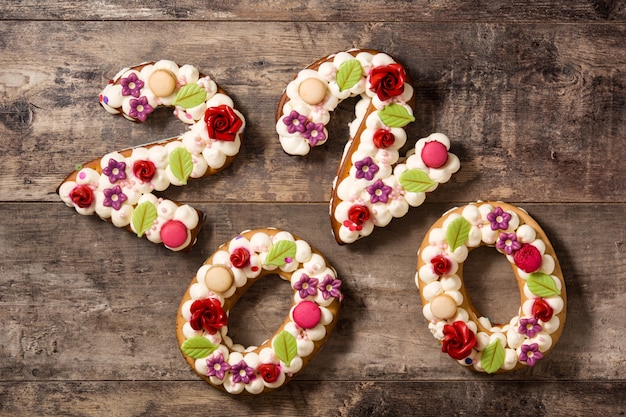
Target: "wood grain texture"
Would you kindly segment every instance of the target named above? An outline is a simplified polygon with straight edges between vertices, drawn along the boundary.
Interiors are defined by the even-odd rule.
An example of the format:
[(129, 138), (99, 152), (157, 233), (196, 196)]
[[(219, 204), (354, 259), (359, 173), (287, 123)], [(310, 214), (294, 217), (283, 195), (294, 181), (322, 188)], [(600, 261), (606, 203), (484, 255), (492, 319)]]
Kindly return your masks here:
[[(578, 219), (577, 224), (594, 224), (598, 230), (609, 230), (614, 219), (626, 216), (624, 205), (606, 206), (601, 217), (593, 206), (532, 204), (523, 206), (547, 229), (562, 263), (568, 291), (568, 315), (565, 330), (555, 349), (534, 368), (488, 377), (464, 369), (441, 352), (426, 327), (414, 279), (417, 246), (430, 224), (450, 206), (429, 203), (383, 229), (377, 230), (370, 241), (361, 241), (350, 247), (337, 247), (328, 233), (325, 204), (233, 204), (205, 205), (207, 213), (214, 213), (205, 230), (211, 230), (190, 254), (181, 256), (136, 239), (95, 218), (81, 218), (57, 203), (2, 204), (3, 277), (1, 290), (0, 331), (5, 335), (0, 354), (13, 359), (0, 365), (5, 384), (45, 390), (38, 382), (46, 381), (72, 397), (63, 381), (103, 382), (89, 386), (110, 398), (112, 381), (145, 381), (149, 384), (182, 381), (193, 384), (195, 378), (178, 351), (174, 331), (175, 311), (186, 287), (206, 256), (246, 225), (271, 224), (289, 230), (318, 245), (343, 278), (346, 297), (337, 328), (319, 356), (294, 380), (326, 385), (332, 383), (354, 387), (364, 384), (377, 392), (415, 406), (420, 403), (409, 395), (404, 380), (424, 389), (432, 383), (435, 395), (445, 398), (447, 388), (462, 393), (465, 387), (485, 386), (479, 398), (488, 399), (496, 381), (507, 381), (512, 390), (525, 387), (535, 393), (539, 382), (550, 398), (562, 389), (562, 384), (578, 381), (596, 391), (598, 381), (616, 391), (622, 382), (626, 364), (623, 344), (626, 327), (620, 313), (624, 300), (626, 265), (623, 254), (624, 230), (608, 236), (583, 229), (563, 219)], [(475, 262), (489, 261), (488, 267), (466, 272), (467, 285), (479, 308), (504, 311), (517, 295), (509, 265), (478, 251)], [(271, 280), (253, 286), (240, 302), (240, 315), (247, 311), (248, 319), (238, 319), (235, 334), (262, 341), (281, 320), (285, 313), (272, 290), (282, 293)], [(357, 415), (373, 398), (368, 394), (351, 404), (349, 393), (335, 394), (339, 402), (347, 401), (346, 415)], [(135, 386), (136, 395), (158, 408), (171, 406)], [(307, 402), (326, 397), (329, 387), (303, 393)], [(192, 401), (197, 388), (176, 390), (176, 398)], [(207, 385), (202, 392), (206, 398), (223, 398)], [(36, 222), (36, 218), (45, 211), (57, 222)], [(283, 404), (285, 415), (298, 412), (297, 402), (290, 406)], [(489, 289), (472, 286), (473, 278), (488, 283)], [(574, 403), (563, 410), (578, 411), (583, 403)], [(547, 399), (534, 398), (537, 407), (546, 407)], [(324, 408), (314, 408), (311, 412), (329, 416)], [(37, 258), (28, 257), (36, 240)], [(458, 397), (449, 410), (461, 410)], [(607, 255), (613, 262), (595, 262)], [(10, 237), (22, 235), (17, 243)], [(473, 400), (477, 408), (483, 401)], [(18, 405), (13, 398), (8, 403)]]
[[(626, 323), (622, 317), (626, 296), (626, 56), (626, 9), (623, 1), (462, 1), (264, 2), (215, 2), (29, 1), (2, 2), (0, 18), (0, 261), (0, 416), (62, 415), (81, 416), (257, 415), (261, 416), (548, 415), (623, 415), (626, 411)], [(269, 226), (289, 230), (316, 246), (338, 270), (346, 297), (336, 329), (320, 354), (285, 388), (259, 398), (237, 398), (215, 391), (193, 373), (177, 350), (174, 316), (182, 295), (199, 266), (219, 246), (243, 230)], [(534, 367), (490, 377), (472, 372), (442, 354), (425, 321), (415, 281), (416, 252), (428, 228), (445, 211), (473, 200), (505, 200), (527, 209), (549, 235), (563, 269), (568, 295), (568, 313), (564, 332), (554, 350)], [(274, 115), (281, 92), (299, 70), (324, 55), (355, 46), (385, 50), (405, 65), (416, 86), (416, 122), (408, 128), (412, 142), (437, 130), (449, 136), (463, 167), (420, 206), (359, 242), (339, 248), (331, 237), (327, 202), (353, 114), (354, 101), (343, 102), (333, 114), (330, 141), (304, 158), (285, 155), (274, 132)], [(247, 119), (246, 141), (232, 165), (221, 173), (166, 192), (167, 197), (191, 204), (208, 215), (197, 245), (189, 254), (174, 253), (128, 234), (99, 219), (79, 215), (60, 201), (54, 190), (75, 165), (117, 150), (177, 135), (185, 129), (165, 108), (141, 125), (107, 114), (98, 104), (97, 94), (120, 68), (161, 57), (198, 66), (228, 92)], [(517, 313), (517, 290), (509, 264), (492, 250), (476, 250), (465, 265), (466, 286), (480, 312), (505, 319)], [(283, 321), (291, 291), (279, 279), (267, 278), (252, 286), (233, 310), (231, 335), (244, 344), (260, 343)]]
[[(353, 417), (372, 416), (390, 417), (403, 416), (479, 415), (536, 416), (587, 415), (591, 409), (599, 415), (621, 415), (617, 411), (626, 407), (623, 395), (626, 383), (595, 383), (596, 390), (591, 390), (588, 383), (572, 381), (563, 382), (558, 390), (553, 390), (554, 384), (545, 382), (504, 382), (482, 381), (469, 384), (463, 381), (445, 383), (400, 381), (386, 382), (323, 382), (294, 380), (283, 389), (265, 397), (230, 397), (222, 393), (208, 395), (204, 381), (117, 381), (61, 383), (54, 381), (44, 383), (30, 382), (17, 386), (0, 383), (2, 406), (0, 410), (4, 415), (61, 415), (71, 417), (99, 415), (110, 415), (167, 417), (173, 415), (206, 415), (208, 410), (213, 410), (211, 415), (242, 417), (252, 415), (262, 417), (293, 416)], [(167, 401), (154, 400), (167, 396)], [(183, 392), (190, 396), (181, 396), (178, 392)], [(318, 399), (312, 404), (310, 398)]]
[(164, 0), (143, 3), (114, 0), (95, 2), (86, 0), (72, 1), (40, 2), (33, 0), (24, 0), (17, 2), (6, 1), (0, 12), (0, 19), (31, 20), (163, 20), (257, 21), (330, 21), (334, 22), (355, 21), (383, 21), (387, 22), (408, 21), (465, 21), (469, 20), (514, 21), (531, 20), (569, 22), (625, 21), (626, 7), (622, 0), (574, 0), (564, 3), (553, 0), (514, 1), (506, 2), (481, 1), (467, 2), (460, 0), (447, 1), (443, 0), (425, 1), (396, 0), (392, 2), (381, 0), (370, 0), (350, 2), (314, 0), (306, 2), (294, 2), (286, 0), (272, 0), (252, 3), (236, 0), (196, 2), (189, 0), (172, 2)]
[[(330, 51), (362, 44), (386, 50), (406, 66), (416, 86), (416, 122), (408, 128), (412, 142), (437, 130), (449, 135), (463, 168), (445, 188), (449, 192), (432, 194), (433, 201), (496, 199), (537, 202), (626, 202), (626, 189), (620, 179), (626, 177), (625, 153), (626, 119), (626, 50), (620, 40), (626, 37), (626, 25), (452, 24), (446, 27), (438, 24), (308, 23), (215, 23), (193, 22), (129, 24), (122, 22), (9, 22), (0, 29), (6, 63), (0, 70), (0, 83), (4, 87), (0, 143), (5, 152), (5, 167), (0, 174), (0, 198), (5, 201), (58, 201), (52, 190), (76, 165), (112, 151), (180, 134), (184, 128), (165, 108), (141, 125), (111, 116), (98, 106), (97, 97), (109, 78), (123, 67), (159, 56), (193, 64), (212, 75), (233, 98), (249, 122), (242, 151), (231, 167), (221, 174), (170, 192), (192, 202), (205, 199), (209, 191), (211, 201), (320, 202), (329, 200), (335, 170), (348, 134), (346, 125), (352, 120), (354, 101), (345, 102), (334, 112), (329, 143), (304, 158), (287, 156), (278, 145), (273, 116), (282, 91), (299, 69)], [(259, 46), (232, 51), (233, 33), (242, 44)], [(231, 177), (246, 178), (246, 187), (230, 187)], [(201, 44), (183, 41), (186, 37), (203, 38), (205, 32), (213, 35)], [(165, 33), (181, 42), (164, 43), (152, 41)], [(326, 33), (325, 42), (316, 42), (315, 33)], [(270, 33), (261, 43), (257, 33)], [(277, 171), (277, 175), (267, 177), (267, 170)]]

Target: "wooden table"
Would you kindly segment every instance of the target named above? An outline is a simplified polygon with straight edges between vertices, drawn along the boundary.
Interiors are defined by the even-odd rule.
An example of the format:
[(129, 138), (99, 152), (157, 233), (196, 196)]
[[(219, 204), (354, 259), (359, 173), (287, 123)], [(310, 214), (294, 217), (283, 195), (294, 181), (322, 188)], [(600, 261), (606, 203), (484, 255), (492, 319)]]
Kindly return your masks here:
[[(426, 1), (308, 2), (217, 2), (41, 1), (4, 1), (0, 9), (0, 148), (2, 152), (0, 242), (0, 415), (153, 416), (191, 415), (328, 416), (485, 415), (623, 415), (626, 411), (626, 246), (626, 4), (622, 1)], [(180, 355), (173, 326), (179, 301), (199, 266), (217, 247), (245, 229), (268, 226), (290, 230), (323, 251), (338, 270), (346, 296), (338, 327), (320, 355), (282, 390), (260, 397), (229, 396), (216, 391), (194, 374)], [(431, 224), (449, 208), (477, 200), (503, 200), (526, 208), (547, 231), (559, 257), (567, 283), (568, 315), (565, 330), (555, 349), (533, 368), (490, 376), (474, 373), (451, 361), (428, 331), (414, 279), (417, 248)], [(416, 121), (408, 128), (413, 141), (436, 131), (448, 134), (463, 165), (459, 173), (406, 215), (355, 244), (339, 247), (331, 236), (327, 212), (332, 183), (354, 112), (354, 101), (345, 101), (335, 112), (329, 142), (305, 158), (287, 156), (280, 147), (274, 129), (274, 115), (281, 92), (299, 69), (324, 55), (355, 47), (385, 50), (405, 65), (416, 86)], [(96, 219), (81, 216), (61, 202), (54, 189), (75, 166), (105, 153), (180, 134), (184, 127), (164, 108), (141, 125), (108, 114), (98, 105), (98, 93), (115, 73), (124, 66), (165, 58), (198, 66), (226, 89), (247, 119), (246, 140), (234, 164), (220, 174), (167, 191), (167, 196), (206, 211), (208, 220), (192, 253), (173, 253)], [(467, 284), (477, 306), (486, 314), (503, 321), (516, 314), (518, 294), (509, 264), (493, 250), (480, 250), (468, 260)], [(276, 278), (255, 284), (232, 312), (231, 332), (242, 343), (258, 343), (271, 334), (288, 310), (290, 289)], [(251, 320), (237, 320), (246, 311)]]

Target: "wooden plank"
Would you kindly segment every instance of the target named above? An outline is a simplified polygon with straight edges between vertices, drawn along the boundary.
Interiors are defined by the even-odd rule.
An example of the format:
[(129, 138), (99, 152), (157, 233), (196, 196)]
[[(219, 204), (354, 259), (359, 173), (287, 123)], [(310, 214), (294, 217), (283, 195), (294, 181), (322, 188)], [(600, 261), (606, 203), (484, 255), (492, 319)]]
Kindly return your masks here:
[(493, 415), (522, 416), (585, 415), (622, 415), (626, 409), (623, 393), (626, 383), (622, 382), (535, 381), (519, 382), (499, 382), (473, 378), (466, 381), (432, 382), (395, 381), (391, 382), (354, 382), (350, 381), (322, 382), (294, 380), (282, 389), (264, 396), (246, 397), (234, 397), (218, 392), (203, 381), (176, 381), (164, 382), (142, 381), (80, 381), (65, 383), (56, 381), (16, 383), (12, 384), (0, 383), (0, 415), (36, 415), (107, 416), (121, 414), (129, 416), (213, 415), (254, 416), (334, 416), (341, 417), (386, 416)]
[(275, 0), (251, 4), (230, 0), (202, 3), (186, 0), (173, 2), (163, 0), (146, 3), (127, 2), (120, 0), (111, 0), (104, 3), (87, 1), (43, 1), (30, 0), (17, 2), (5, 2), (0, 12), (0, 20), (124, 20), (128, 21), (143, 20), (260, 21), (301, 21), (305, 22), (322, 21), (338, 22), (351, 21), (380, 22), (415, 21), (513, 21), (604, 22), (624, 21), (626, 14), (623, 2), (602, 0), (592, 1), (575, 0), (564, 4), (552, 0), (471, 2), (435, 0), (401, 1), (387, 2), (383, 0), (372, 0), (356, 2), (340, 1), (329, 3), (322, 1), (312, 1), (295, 5), (287, 1)]
[[(151, 59), (172, 58), (182, 63), (192, 63), (211, 74), (231, 95), (248, 120), (245, 143), (233, 165), (217, 176), (191, 182), (187, 187), (169, 191), (168, 195), (188, 201), (320, 202), (329, 200), (333, 179), (347, 136), (346, 125), (353, 119), (353, 102), (343, 102), (334, 113), (329, 143), (304, 158), (287, 156), (279, 145), (274, 129), (274, 113), (281, 91), (302, 66), (327, 53), (359, 44), (388, 51), (403, 62), (416, 81), (417, 121), (408, 128), (412, 141), (438, 130), (447, 134), (462, 162), (461, 172), (429, 198), (436, 202), (500, 199), (533, 202), (625, 202), (626, 191), (620, 178), (626, 177), (626, 141), (626, 105), (626, 52), (622, 41), (626, 36), (626, 25), (474, 24), (393, 23), (382, 25), (353, 23), (157, 22), (139, 25), (115, 22), (5, 22), (0, 30), (4, 47), (0, 81), (3, 91), (0, 113), (0, 145), (4, 152), (0, 183), (0, 201), (59, 201), (53, 190), (75, 165), (112, 151), (179, 134), (185, 128), (164, 109), (142, 126), (107, 114), (97, 103), (97, 95), (109, 78), (124, 66)], [(163, 32), (180, 41), (154, 44)], [(233, 38), (246, 47), (233, 51)], [(270, 33), (261, 39), (258, 33)]]
[[(283, 2), (157, 0), (152, 2), (23, 0), (0, 6), (0, 214), (0, 406), (0, 416), (43, 415), (93, 416), (130, 415), (388, 416), (407, 415), (626, 415), (626, 322), (622, 319), (626, 288), (626, 190), (623, 184), (626, 177), (626, 8), (621, 0), (435, 1)], [(241, 230), (274, 225), (297, 234), (325, 253), (344, 281), (345, 301), (337, 328), (318, 357), (286, 387), (267, 396), (242, 398), (221, 394), (196, 376), (181, 357), (174, 332), (175, 311), (189, 282), (205, 258)], [(559, 256), (567, 284), (568, 315), (564, 333), (553, 351), (533, 368), (491, 376), (470, 372), (449, 359), (427, 329), (414, 279), (417, 248), (430, 225), (450, 207), (479, 199), (500, 199), (524, 207), (543, 225)], [(353, 114), (353, 102), (343, 102), (334, 113), (329, 142), (305, 158), (287, 156), (279, 146), (274, 129), (274, 115), (281, 92), (301, 67), (327, 54), (356, 46), (387, 51), (405, 65), (416, 86), (416, 122), (409, 127), (410, 143), (437, 130), (449, 135), (462, 164), (461, 171), (428, 198), (427, 202), (363, 241), (339, 247), (330, 234), (327, 203)], [(198, 66), (227, 90), (247, 119), (246, 141), (238, 158), (225, 172), (164, 193), (207, 212), (207, 220), (196, 247), (188, 254), (173, 253), (63, 205), (53, 191), (75, 165), (111, 151), (179, 134), (183, 128), (166, 109), (157, 111), (147, 124), (135, 124), (105, 113), (96, 97), (109, 78), (124, 66), (164, 58)], [(517, 313), (517, 290), (507, 261), (491, 249), (474, 251), (465, 266), (466, 287), (480, 311), (500, 322)], [(257, 344), (269, 336), (286, 314), (291, 289), (274, 276), (254, 285), (231, 312), (229, 334), (240, 343)]]
[[(300, 375), (303, 379), (334, 381), (458, 380), (473, 376), (443, 353), (427, 329), (414, 279), (416, 251), (426, 230), (450, 205), (429, 203), (351, 246), (338, 247), (331, 236), (325, 204), (230, 204), (204, 205), (210, 221), (192, 253), (177, 255), (94, 218), (83, 218), (59, 203), (0, 204), (0, 245), (2, 249), (0, 292), (0, 332), (6, 336), (0, 344), (0, 356), (12, 359), (0, 362), (0, 374), (11, 380), (186, 380), (195, 378), (180, 355), (174, 333), (175, 313), (184, 291), (204, 259), (243, 229), (273, 226), (296, 233), (322, 251), (338, 271), (346, 297), (338, 327), (320, 356)], [(594, 205), (580, 204), (555, 205), (527, 204), (523, 206), (544, 226), (560, 258), (567, 285), (568, 315), (565, 330), (555, 349), (535, 367), (493, 377), (498, 380), (620, 380), (626, 372), (626, 357), (623, 348), (626, 323), (621, 319), (626, 281), (626, 262), (623, 257), (626, 228), (615, 228), (615, 219), (626, 218), (626, 205), (608, 205), (599, 210)], [(491, 251), (477, 251), (466, 278), (482, 282), (468, 287), (479, 308), (507, 319), (516, 313), (517, 292), (512, 274), (505, 258), (490, 256)], [(253, 286), (238, 306), (235, 335), (243, 336), (245, 341), (264, 341), (284, 317), (289, 289), (271, 281)]]

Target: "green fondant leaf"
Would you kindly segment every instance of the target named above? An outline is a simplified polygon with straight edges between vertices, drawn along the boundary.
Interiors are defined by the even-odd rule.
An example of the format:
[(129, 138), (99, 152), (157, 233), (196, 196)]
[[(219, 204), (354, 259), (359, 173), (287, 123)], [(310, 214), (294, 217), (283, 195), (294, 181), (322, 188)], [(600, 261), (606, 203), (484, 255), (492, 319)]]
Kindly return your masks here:
[(199, 105), (203, 103), (206, 99), (206, 90), (196, 83), (190, 83), (180, 88), (172, 104), (178, 106), (188, 109)]
[(403, 127), (412, 122), (416, 120), (415, 119), (404, 106), (396, 103), (392, 103), (392, 104), (385, 106), (379, 113), (381, 121), (386, 125), (390, 127)]
[(273, 265), (280, 266), (284, 265), (288, 262), (287, 258), (291, 258), (295, 257), (297, 249), (295, 242), (287, 240), (282, 240), (275, 243), (271, 248), (265, 260), (265, 265)]
[(342, 63), (339, 68), (336, 75), (336, 81), (339, 87), (340, 91), (343, 91), (351, 88), (359, 82), (363, 74), (363, 69), (360, 62), (354, 58), (353, 60), (349, 60)]
[(531, 292), (539, 297), (545, 298), (560, 295), (561, 293), (556, 284), (554, 280), (548, 275), (544, 273), (538, 272), (534, 272), (528, 277), (527, 282), (528, 287)]
[(185, 340), (182, 345), (181, 349), (185, 355), (195, 359), (205, 358), (218, 348), (218, 345), (214, 344), (206, 338), (201, 336), (195, 336)]
[(283, 362), (288, 366), (290, 366), (292, 359), (296, 357), (297, 353), (297, 345), (296, 338), (290, 333), (284, 330), (276, 336), (273, 343), (276, 356)]
[(459, 246), (463, 245), (469, 236), (471, 226), (469, 222), (463, 217), (458, 217), (449, 224), (446, 233), (446, 240), (449, 246), (451, 252), (455, 251)]
[(505, 351), (502, 345), (499, 340), (495, 340), (483, 350), (481, 357), (481, 366), (486, 372), (490, 374), (495, 372), (501, 368), (504, 363), (505, 357)]
[(407, 191), (415, 193), (428, 191), (432, 186), (436, 184), (426, 173), (418, 169), (410, 169), (405, 171), (400, 175), (399, 180), (402, 187)]
[(174, 176), (184, 185), (188, 182), (187, 181), (193, 170), (193, 163), (191, 155), (186, 149), (182, 147), (177, 147), (170, 155), (169, 160), (170, 168)]
[(151, 228), (154, 222), (157, 218), (157, 211), (153, 203), (146, 201), (137, 206), (134, 211), (131, 220), (138, 237), (142, 237), (145, 232)]

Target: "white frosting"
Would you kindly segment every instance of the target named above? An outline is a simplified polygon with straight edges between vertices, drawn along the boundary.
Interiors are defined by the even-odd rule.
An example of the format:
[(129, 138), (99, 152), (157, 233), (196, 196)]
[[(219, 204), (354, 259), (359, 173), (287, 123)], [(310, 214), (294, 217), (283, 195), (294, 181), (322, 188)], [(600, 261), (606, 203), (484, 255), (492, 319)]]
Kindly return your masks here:
[[(245, 392), (259, 394), (267, 388), (276, 388), (284, 384), (289, 378), (302, 369), (305, 359), (315, 354), (322, 347), (318, 344), (327, 336), (327, 329), (335, 320), (334, 313), (326, 307), (341, 300), (342, 296), (339, 289), (341, 283), (332, 267), (328, 265), (322, 256), (314, 252), (309, 244), (287, 232), (258, 230), (244, 232), (221, 247), (201, 266), (188, 290), (190, 299), (181, 304), (181, 314), (185, 321), (182, 327), (181, 351), (186, 355), (184, 341), (199, 337), (207, 338), (216, 346), (215, 350), (200, 358), (195, 358), (194, 367), (195, 371), (208, 378), (213, 385), (222, 386), (228, 393), (235, 394)], [(192, 317), (191, 306), (198, 300), (214, 299), (224, 306), (235, 293), (236, 289), (255, 281), (267, 273), (278, 273), (281, 278), (289, 282), (294, 291), (293, 305), (289, 312), (283, 329), (273, 335), (259, 347), (237, 345), (228, 335), (228, 328), (225, 324), (214, 335), (202, 329), (194, 330), (190, 323)], [(210, 291), (205, 281), (206, 274), (215, 264), (229, 269), (234, 279), (231, 287), (220, 293)], [(303, 301), (316, 303), (320, 312), (320, 320), (310, 328), (301, 326), (298, 318), (294, 318), (294, 312)], [(264, 365), (277, 370), (276, 380), (265, 380), (262, 376)], [(284, 353), (284, 345), (294, 346), (295, 352)], [(226, 368), (222, 365), (214, 365), (219, 360), (227, 364)], [(213, 371), (217, 369), (229, 369), (221, 373)]]
[[(294, 80), (287, 85), (285, 92), (287, 100), (281, 110), (282, 114), (275, 126), (284, 151), (292, 155), (307, 155), (311, 148), (325, 143), (329, 134), (325, 127), (330, 119), (330, 114), (341, 101), (349, 97), (362, 96), (355, 108), (355, 119), (350, 125), (350, 138), (342, 157), (340, 172), (346, 163), (350, 165), (347, 174), (335, 179), (330, 215), (336, 223), (333, 227), (337, 240), (343, 243), (350, 243), (371, 234), (375, 226), (384, 227), (393, 219), (404, 216), (411, 206), (416, 207), (423, 203), (426, 192), (434, 191), (438, 184), (447, 182), (460, 167), (459, 158), (448, 152), (448, 159), (442, 167), (431, 168), (421, 160), (421, 151), (426, 143), (432, 141), (440, 142), (449, 150), (450, 142), (444, 134), (434, 134), (417, 142), (414, 153), (402, 164), (396, 166), (400, 159), (399, 151), (405, 144), (407, 137), (404, 127), (413, 117), (413, 110), (408, 103), (413, 97), (413, 87), (404, 81), (402, 92), (394, 91), (397, 95), (382, 100), (373, 87), (372, 76), (378, 70), (394, 72), (389, 68), (402, 68), (387, 54), (352, 50), (331, 55), (315, 69), (311, 66), (299, 72)], [(315, 80), (324, 87), (325, 96), (319, 103), (311, 104), (301, 94), (301, 85), (309, 80)], [(412, 187), (408, 190), (404, 185), (409, 185), (402, 175), (407, 170), (418, 170), (426, 175), (432, 185), (423, 190)], [(357, 62), (361, 70), (360, 78), (356, 77), (351, 85), (338, 76), (347, 67)], [(393, 143), (376, 146), (374, 139), (379, 131), (386, 131), (393, 139)], [(391, 121), (388, 114), (392, 109), (405, 115)], [(323, 132), (323, 140), (318, 134), (308, 138), (311, 127)], [(350, 216), (350, 210), (357, 205), (359, 212), (367, 215)]]
[[(190, 125), (188, 130), (179, 137), (131, 149), (128, 158), (119, 152), (111, 152), (100, 159), (96, 168), (78, 168), (75, 180), (64, 182), (59, 188), (59, 195), (64, 202), (81, 214), (88, 215), (96, 214), (103, 219), (110, 220), (116, 227), (125, 227), (155, 243), (161, 243), (160, 229), (170, 220), (179, 220), (189, 229), (186, 241), (171, 250), (181, 250), (196, 242), (191, 232), (200, 224), (200, 219), (196, 210), (187, 205), (179, 206), (170, 200), (160, 199), (153, 195), (153, 191), (164, 191), (171, 185), (180, 186), (186, 184), (189, 178), (197, 178), (207, 175), (210, 167), (213, 171), (224, 168), (228, 158), (237, 154), (241, 145), (241, 136), (245, 127), (245, 120), (242, 114), (233, 108), (233, 101), (227, 95), (217, 92), (217, 85), (208, 77), (200, 77), (198, 70), (190, 65), (179, 66), (172, 61), (162, 60), (152, 64), (146, 64), (141, 70), (126, 68), (120, 71), (100, 95), (100, 102), (106, 110), (112, 113), (121, 113), (132, 121), (138, 118), (130, 116), (132, 101), (145, 97), (153, 108), (160, 106), (172, 106), (182, 87), (195, 83), (206, 92), (206, 98), (190, 110), (176, 104), (174, 113), (184, 122)], [(206, 109), (220, 107), (231, 109), (242, 124), (229, 140), (210, 138), (204, 117)], [(149, 78), (157, 70), (166, 70), (176, 78), (177, 86), (168, 97), (157, 97), (150, 89)], [(133, 220), (133, 215), (138, 205), (145, 201), (151, 202), (156, 209), (157, 214), (148, 230), (137, 230)], [(150, 165), (154, 171), (149, 177), (135, 174), (135, 163)], [(71, 198), (76, 191), (92, 195), (92, 202), (86, 205), (77, 197)], [(127, 86), (135, 87), (126, 93), (122, 87), (122, 80), (128, 80), (136, 76), (135, 81)], [(190, 171), (181, 170), (179, 161), (191, 161)], [(146, 225), (137, 218), (137, 224)], [(115, 191), (113, 195), (105, 196)]]
[[(362, 134), (360, 147), (352, 154), (352, 161), (362, 161), (368, 158), (378, 167), (378, 173), (370, 180), (356, 177), (357, 168), (353, 165), (348, 176), (341, 180), (336, 188), (336, 197), (339, 201), (333, 215), (335, 220), (340, 224), (339, 235), (343, 242), (350, 243), (362, 237), (368, 236), (373, 231), (374, 226), (383, 227), (389, 223), (392, 219), (404, 216), (408, 211), (409, 207), (417, 207), (423, 203), (427, 193), (435, 190), (440, 183), (447, 182), (453, 173), (457, 172), (460, 167), (460, 162), (457, 156), (448, 151), (448, 159), (445, 165), (436, 169), (432, 169), (426, 166), (421, 157), (421, 151), (425, 143), (435, 140), (441, 142), (449, 149), (449, 140), (445, 135), (435, 134), (419, 140), (415, 146), (415, 153), (408, 157), (404, 163), (395, 165), (399, 158), (397, 150), (388, 148), (384, 150), (377, 149), (372, 142), (373, 133), (381, 126), (376, 126), (376, 122), (371, 122), (372, 128), (368, 127)], [(418, 192), (412, 192), (403, 187), (401, 177), (404, 172), (410, 170), (418, 170), (424, 173), (433, 183), (431, 187), (426, 190)], [(348, 212), (355, 204), (366, 207), (371, 217), (361, 225), (362, 230), (354, 230), (356, 225), (349, 220)], [(382, 181), (383, 185), (389, 187), (387, 202), (377, 201), (367, 187), (371, 187), (378, 181)], [(406, 134), (395, 136), (401, 138), (398, 144), (399, 148), (405, 143)], [(368, 116), (368, 121), (372, 118), (376, 118), (376, 111)], [(391, 168), (395, 164), (394, 172), (390, 176)]]
[[(423, 303), (423, 314), (429, 322), (429, 328), (437, 340), (444, 341), (444, 328), (456, 322), (461, 322), (476, 335), (476, 344), (466, 358), (458, 361), (463, 365), (471, 366), (478, 371), (485, 371), (481, 359), (484, 350), (497, 340), (504, 349), (504, 358), (498, 369), (506, 371), (521, 365), (533, 365), (554, 345), (553, 334), (561, 329), (562, 321), (558, 316), (564, 309), (564, 284), (562, 276), (553, 275), (558, 262), (552, 253), (546, 253), (547, 242), (540, 239), (538, 231), (522, 220), (526, 213), (512, 206), (502, 204), (508, 210), (502, 210), (498, 203), (475, 203), (445, 214), (442, 227), (431, 229), (423, 241), (428, 244), (422, 247), (418, 254), (418, 268), (415, 280), (420, 290)], [(464, 262), (471, 249), (482, 245), (493, 246), (507, 257), (518, 280), (523, 281), (522, 300), (518, 315), (512, 318), (508, 324), (494, 326), (489, 319), (475, 312), (471, 315), (463, 308), (462, 279), (457, 273), (459, 264)], [(501, 246), (506, 239), (506, 245), (515, 240), (521, 244), (529, 244), (537, 248), (541, 259), (541, 267), (530, 273), (522, 271), (515, 262), (515, 249), (511, 249), (511, 253), (506, 253), (506, 247)], [(450, 319), (438, 319), (431, 310), (431, 301), (439, 295), (446, 295), (454, 299), (457, 306), (457, 314)], [(453, 251), (447, 239), (448, 228), (462, 221), (468, 226), (469, 231), (464, 241)], [(548, 322), (542, 320), (545, 307), (539, 307), (536, 317), (533, 309), (536, 302), (547, 304), (550, 310)], [(533, 294), (529, 286), (529, 279), (542, 284), (532, 288), (542, 295)], [(546, 293), (541, 287), (554, 288)], [(444, 269), (442, 258), (447, 262)], [(444, 275), (438, 275), (438, 271), (442, 271)], [(475, 322), (471, 317), (478, 317)]]

